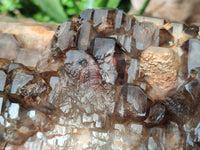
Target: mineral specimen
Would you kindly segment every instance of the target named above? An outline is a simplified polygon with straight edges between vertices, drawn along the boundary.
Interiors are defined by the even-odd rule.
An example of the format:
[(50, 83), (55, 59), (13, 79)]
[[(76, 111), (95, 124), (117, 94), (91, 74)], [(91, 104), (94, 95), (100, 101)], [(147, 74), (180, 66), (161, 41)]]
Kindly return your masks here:
[[(200, 63), (198, 59), (200, 55), (200, 28), (195, 26), (184, 26), (179, 23), (167, 23), (162, 19), (138, 16), (130, 17), (120, 10), (110, 10), (90, 9), (85, 11), (74, 21), (68, 21), (60, 25), (53, 38), (50, 48), (44, 52), (37, 63), (33, 58), (38, 59), (37, 54), (22, 48), (21, 44), (12, 35), (1, 34), (0, 67), (0, 149), (32, 149), (36, 150), (45, 149), (145, 149), (153, 150), (158, 149), (199, 149), (200, 121)], [(14, 55), (7, 55), (8, 49)]]

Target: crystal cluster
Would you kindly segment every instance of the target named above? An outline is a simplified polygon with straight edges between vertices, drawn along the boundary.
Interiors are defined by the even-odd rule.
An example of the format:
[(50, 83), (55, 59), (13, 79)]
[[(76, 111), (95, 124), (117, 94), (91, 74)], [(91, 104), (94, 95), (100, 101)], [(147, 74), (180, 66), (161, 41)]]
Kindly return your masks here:
[[(188, 26), (178, 23), (168, 23), (162, 19), (139, 16), (130, 17), (120, 10), (110, 10), (90, 9), (85, 11), (74, 21), (68, 21), (60, 25), (53, 38), (50, 49), (43, 53), (42, 59), (38, 61), (36, 67), (30, 66), (22, 61), (20, 63), (7, 59), (7, 53), (2, 53), (0, 60), (0, 148), (9, 150), (14, 148), (21, 149), (105, 149), (147, 149), (151, 150), (160, 149), (198, 149), (200, 142), (200, 63), (199, 59), (200, 55), (200, 28), (196, 26)], [(14, 38), (7, 35), (0, 35), (9, 40), (12, 46), (18, 45)]]

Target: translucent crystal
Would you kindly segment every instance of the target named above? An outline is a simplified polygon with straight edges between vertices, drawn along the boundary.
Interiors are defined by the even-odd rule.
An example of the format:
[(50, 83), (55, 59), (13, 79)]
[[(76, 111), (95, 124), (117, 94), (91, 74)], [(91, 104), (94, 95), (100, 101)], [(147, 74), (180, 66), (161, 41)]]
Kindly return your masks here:
[(4, 139), (8, 141), (10, 141), (8, 142), (14, 144), (18, 145), (23, 143), (27, 138), (24, 134), (21, 133), (16, 130), (12, 129), (8, 127), (9, 128), (6, 128), (3, 134), (4, 135)]
[(199, 149), (200, 113), (200, 68), (198, 59), (199, 55), (199, 26), (187, 26), (180, 23), (168, 23), (163, 19), (141, 16), (129, 17), (123, 11), (115, 9), (104, 10), (100, 9), (89, 9), (80, 14), (79, 18), (64, 23), (59, 26), (48, 49), (42, 52), (38, 50), (24, 48), (13, 35), (1, 34), (0, 45), (0, 86), (0, 149), (32, 149), (36, 150), (49, 149), (141, 149), (164, 149)]
[(19, 104), (13, 103), (11, 103), (8, 110), (9, 115), (11, 119), (17, 119), (19, 114), (19, 110), (20, 108)]
[(166, 114), (166, 110), (165, 105), (161, 104), (156, 104), (150, 107), (149, 115), (145, 121), (143, 122), (147, 123), (147, 126), (152, 126), (157, 125), (162, 122), (166, 115), (165, 112)]
[(183, 31), (184, 26), (182, 25), (184, 24), (178, 23), (173, 23), (172, 32), (176, 39), (180, 39), (181, 35)]
[[(159, 38), (158, 40), (159, 31), (155, 26), (155, 25), (151, 23), (147, 23), (146, 22), (142, 23), (139, 23), (135, 25), (134, 24), (133, 31), (133, 37), (135, 38), (136, 42), (136, 48), (140, 50), (144, 50), (148, 48), (150, 45), (154, 46), (158, 46)], [(145, 35), (141, 37), (140, 35)]]
[(71, 50), (66, 53), (66, 58), (64, 62), (65, 66), (65, 70), (71, 77), (75, 78), (78, 84), (81, 84), (86, 82), (90, 82), (90, 84), (97, 84), (101, 82), (101, 76), (99, 72), (99, 68), (96, 63), (91, 56), (86, 53), (85, 51), (81, 50), (76, 50), (78, 51), (72, 50)]
[(168, 30), (164, 29), (160, 29), (159, 34), (159, 46), (162, 47), (166, 47), (174, 45), (174, 37), (173, 36)]
[(143, 92), (142, 91), (142, 90), (137, 87), (132, 86), (128, 86), (127, 101), (136, 111), (137, 112), (136, 115), (140, 116), (144, 116), (146, 115), (147, 103), (147, 98)]
[(57, 32), (56, 33), (55, 38), (57, 39), (57, 43), (54, 45), (52, 45), (53, 47), (58, 48), (62, 51), (67, 49), (69, 46), (73, 47), (73, 41), (74, 43), (73, 39), (74, 41), (73, 36), (75, 35), (75, 31), (70, 28), (73, 26), (71, 22), (66, 22), (62, 24), (59, 27)]
[(7, 77), (4, 71), (0, 70), (0, 84), (1, 82), (0, 87), (0, 91), (4, 91), (5, 84), (6, 80), (6, 76)]
[(147, 108), (147, 98), (146, 96), (140, 88), (135, 86), (129, 85), (125, 85), (121, 90), (121, 92), (119, 96), (118, 97), (118, 104), (116, 107), (116, 112), (119, 117), (123, 119), (126, 118), (131, 118), (135, 120), (143, 118), (146, 116)]
[(36, 67), (36, 65), (39, 60), (41, 53), (39, 50), (31, 49), (33, 50), (27, 49), (20, 48), (22, 49), (18, 49), (18, 53), (14, 61), (14, 62), (23, 64), (24, 65), (31, 67)]
[(102, 76), (103, 80), (104, 80), (108, 83), (115, 84), (122, 84), (127, 80), (126, 73), (125, 69), (128, 64), (127, 63), (125, 59), (126, 55), (117, 47), (116, 42), (114, 39), (98, 38), (96, 38), (94, 42), (94, 46), (90, 53), (94, 56), (99, 64), (99, 66), (101, 70), (100, 72)]
[(190, 73), (192, 69), (194, 69), (198, 67), (200, 67), (200, 63), (199, 59), (200, 55), (199, 50), (200, 45), (200, 41), (196, 39), (191, 39), (189, 40), (189, 44), (188, 59), (188, 73)]
[(11, 91), (10, 92), (14, 94), (15, 93), (17, 92), (18, 88), (22, 87), (31, 80), (33, 79), (33, 76), (22, 72), (17, 72), (16, 75), (15, 75), (11, 85)]
[(77, 40), (78, 40), (77, 44), (77, 48), (79, 49), (86, 50), (88, 49), (90, 45), (90, 41), (93, 39), (94, 39), (95, 36), (97, 36), (97, 33), (89, 22), (84, 22), (80, 27), (79, 36)]
[(138, 60), (136, 59), (131, 59), (131, 62), (129, 67), (128, 68), (128, 73), (127, 71), (128, 75), (128, 78), (127, 83), (133, 83), (134, 81), (134, 79), (135, 81), (137, 77), (138, 65)]
[(135, 16), (136, 20), (139, 22), (150, 22), (156, 24), (157, 26), (161, 26), (165, 24), (164, 23), (165, 20), (161, 18), (157, 18), (145, 16)]
[(18, 48), (22, 46), (16, 39), (13, 35), (7, 34), (2, 34), (1, 32), (0, 37), (0, 43), (1, 47), (0, 48), (1, 58), (11, 59), (15, 59), (18, 51)]
[(0, 96), (0, 113), (2, 113), (2, 110), (4, 98)]
[(51, 124), (49, 123), (51, 123), (48, 117), (44, 114), (39, 111), (31, 110), (33, 111), (29, 111), (28, 114), (28, 115), (37, 127), (40, 128), (40, 131), (47, 131), (51, 129)]
[(182, 89), (172, 96), (164, 100), (168, 108), (170, 113), (173, 115), (175, 120), (173, 121), (176, 121), (180, 123), (185, 123), (190, 117), (194, 112), (194, 109), (193, 109), (196, 104), (193, 101), (191, 95), (187, 92), (185, 88)]
[(185, 85), (186, 90), (189, 92), (193, 100), (192, 103), (193, 101), (193, 103), (198, 105), (200, 102), (199, 93), (200, 95), (199, 91), (200, 85), (200, 78), (198, 77), (197, 77)]

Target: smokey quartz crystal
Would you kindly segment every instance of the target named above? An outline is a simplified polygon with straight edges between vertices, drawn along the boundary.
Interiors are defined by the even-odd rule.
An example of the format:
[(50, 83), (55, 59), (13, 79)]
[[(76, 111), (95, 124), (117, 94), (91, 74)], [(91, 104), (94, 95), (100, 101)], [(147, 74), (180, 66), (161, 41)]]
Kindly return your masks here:
[(200, 53), (200, 27), (194, 26), (187, 26), (180, 23), (168, 23), (163, 19), (140, 16), (130, 17), (120, 10), (87, 9), (74, 21), (67, 21), (60, 25), (54, 35), (50, 48), (43, 53), (37, 63), (34, 58), (39, 59), (35, 52), (22, 49), (22, 45), (12, 35), (1, 34), (0, 47), (0, 140), (0, 149), (32, 149), (36, 150), (53, 149), (108, 149), (119, 150), (124, 149), (128, 150), (183, 149), (200, 149), (200, 139), (200, 63), (199, 59)]

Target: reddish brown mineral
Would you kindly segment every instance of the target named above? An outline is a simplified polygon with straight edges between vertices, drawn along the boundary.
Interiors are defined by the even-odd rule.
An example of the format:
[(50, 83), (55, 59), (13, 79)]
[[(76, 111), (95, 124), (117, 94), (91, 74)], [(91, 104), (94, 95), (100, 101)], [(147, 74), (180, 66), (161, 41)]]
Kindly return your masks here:
[[(188, 26), (178, 23), (167, 23), (162, 19), (141, 16), (129, 17), (123, 11), (114, 9), (108, 10), (90, 9), (85, 11), (74, 21), (67, 21), (59, 26), (53, 38), (50, 48), (43, 52), (39, 61), (34, 61), (39, 56), (29, 48), (23, 48), (23, 42), (9, 34), (0, 34), (0, 68), (0, 149), (32, 149), (36, 150), (51, 149), (145, 149), (153, 150), (158, 149), (199, 149), (200, 125), (200, 58), (200, 31), (198, 26)], [(12, 52), (10, 56), (7, 51)]]

